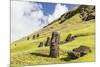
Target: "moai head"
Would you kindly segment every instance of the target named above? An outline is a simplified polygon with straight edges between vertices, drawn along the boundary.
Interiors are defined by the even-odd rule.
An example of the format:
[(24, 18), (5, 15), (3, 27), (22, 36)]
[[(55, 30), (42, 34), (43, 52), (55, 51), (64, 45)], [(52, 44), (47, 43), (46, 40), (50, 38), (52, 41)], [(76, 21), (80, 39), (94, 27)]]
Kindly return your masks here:
[(55, 58), (59, 56), (59, 46), (60, 36), (59, 32), (53, 32), (52, 35), (51, 39), (50, 52), (50, 57), (54, 57)]
[(53, 33), (52, 31), (52, 37), (56, 37), (59, 36), (59, 32), (54, 31)]
[[(60, 33), (55, 31), (52, 33), (51, 41), (53, 41), (51, 43), (55, 42), (58, 43), (59, 43), (60, 37)], [(50, 44), (52, 45), (54, 44)]]

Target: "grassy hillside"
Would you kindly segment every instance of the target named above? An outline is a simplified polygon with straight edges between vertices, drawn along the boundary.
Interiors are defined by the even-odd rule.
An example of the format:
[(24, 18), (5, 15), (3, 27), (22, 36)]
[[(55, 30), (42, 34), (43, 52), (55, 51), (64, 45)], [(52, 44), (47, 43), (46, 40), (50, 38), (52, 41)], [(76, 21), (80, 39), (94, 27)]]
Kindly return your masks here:
[[(34, 33), (33, 33), (27, 37), (31, 37), (30, 38), (28, 41), (25, 36), (24, 38), (23, 38), (17, 41), (12, 43), (11, 46), (11, 66), (21, 66), (25, 65), (42, 64), (52, 64), (65, 63), (82, 62), (86, 62), (95, 61), (95, 33), (94, 35), (95, 31), (95, 19), (84, 20), (83, 18), (86, 18), (87, 19), (90, 13), (84, 16), (80, 14), (85, 12), (80, 11), (80, 13), (79, 10), (81, 10), (83, 8), (85, 9), (90, 7), (91, 6), (87, 6), (89, 7), (82, 5), (64, 14), (59, 18), (54, 21), (50, 24), (49, 24), (40, 30)], [(48, 36), (52, 37), (51, 36), (51, 33), (54, 31), (59, 31), (60, 33), (60, 41), (65, 41), (65, 40), (67, 36), (67, 35), (71, 33), (73, 35), (86, 34), (86, 36), (82, 36), (75, 38), (76, 39), (72, 41), (67, 43), (61, 43), (60, 46), (60, 56), (58, 58), (54, 58), (48, 57), (49, 53), (49, 46), (47, 47), (38, 47), (38, 46), (41, 41), (45, 42)], [(74, 60), (69, 60), (67, 59), (67, 55), (66, 51), (67, 51), (80, 46), (81, 45), (85, 45), (89, 47), (92, 51), (92, 52), (78, 59)], [(33, 39), (32, 40), (32, 36), (38, 34), (41, 36)], [(92, 12), (90, 11), (93, 16), (96, 15), (93, 13), (95, 13), (94, 11)], [(74, 14), (72, 15), (68, 16), (70, 15), (67, 14)], [(93, 9), (92, 7), (91, 10)], [(83, 6), (85, 7), (81, 7)], [(63, 18), (63, 22), (62, 20)], [(66, 16), (68, 17), (65, 17)]]

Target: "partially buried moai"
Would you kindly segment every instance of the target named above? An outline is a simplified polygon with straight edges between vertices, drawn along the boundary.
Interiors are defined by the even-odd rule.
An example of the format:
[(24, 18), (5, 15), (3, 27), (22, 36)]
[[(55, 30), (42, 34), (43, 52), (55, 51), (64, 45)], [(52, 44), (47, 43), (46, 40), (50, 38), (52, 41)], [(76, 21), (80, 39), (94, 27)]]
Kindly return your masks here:
[(32, 38), (33, 40), (35, 37), (35, 35), (33, 35)]
[(28, 36), (27, 39), (28, 40), (31, 38)]
[(73, 38), (72, 34), (68, 34), (68, 35), (65, 41), (68, 42), (74, 40), (74, 36)]
[(60, 33), (58, 32), (52, 32), (52, 35), (50, 45), (50, 57), (54, 57), (55, 58), (59, 56), (59, 45), (60, 37)]
[(45, 43), (45, 46), (49, 46), (50, 45), (50, 41), (51, 41), (50, 37), (47, 37), (47, 39)]

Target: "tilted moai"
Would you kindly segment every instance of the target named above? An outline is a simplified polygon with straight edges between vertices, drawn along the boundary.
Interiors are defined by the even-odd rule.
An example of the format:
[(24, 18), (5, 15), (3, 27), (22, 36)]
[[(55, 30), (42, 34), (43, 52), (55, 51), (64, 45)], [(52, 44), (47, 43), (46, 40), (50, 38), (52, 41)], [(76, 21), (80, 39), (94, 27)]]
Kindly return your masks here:
[(55, 58), (59, 56), (59, 45), (60, 37), (60, 33), (58, 32), (53, 32), (52, 35), (51, 39), (50, 52), (50, 57), (51, 57)]
[(68, 34), (68, 35), (65, 41), (67, 42), (70, 41), (74, 40), (74, 36), (71, 35), (73, 34)]
[(39, 42), (41, 43), (37, 46), (39, 47), (43, 47), (44, 43), (43, 42)]
[(47, 37), (47, 39), (45, 43), (45, 46), (49, 46), (50, 45), (50, 41), (51, 41), (50, 37)]

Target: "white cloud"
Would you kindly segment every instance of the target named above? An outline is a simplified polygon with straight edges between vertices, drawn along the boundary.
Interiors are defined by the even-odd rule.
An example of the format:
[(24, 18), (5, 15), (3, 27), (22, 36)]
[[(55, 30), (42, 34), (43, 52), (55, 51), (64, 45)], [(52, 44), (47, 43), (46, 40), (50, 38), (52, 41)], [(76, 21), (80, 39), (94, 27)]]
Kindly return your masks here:
[(47, 17), (44, 16), (42, 10), (41, 11), (42, 7), (40, 4), (30, 2), (26, 2), (22, 1), (23, 2), (19, 1), (11, 1), (11, 41), (14, 41), (20, 38), (26, 36), (24, 35), (30, 34), (30, 33), (35, 31), (41, 28), (41, 27), (44, 25), (40, 26), (42, 22), (43, 23), (45, 24), (47, 20)]
[(67, 11), (68, 11), (68, 7), (67, 9), (66, 5), (57, 4), (55, 8), (54, 13), (51, 15), (49, 15), (48, 21), (51, 22), (56, 19), (58, 18)]
[(45, 16), (43, 13), (41, 4), (37, 3), (22, 1), (11, 1), (11, 40), (12, 42), (25, 36), (35, 31), (36, 31), (41, 28), (49, 22), (50, 22), (58, 18), (59, 17), (68, 10), (65, 5), (57, 4), (56, 6), (53, 14), (48, 16)]

